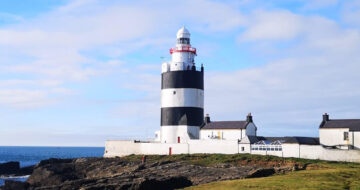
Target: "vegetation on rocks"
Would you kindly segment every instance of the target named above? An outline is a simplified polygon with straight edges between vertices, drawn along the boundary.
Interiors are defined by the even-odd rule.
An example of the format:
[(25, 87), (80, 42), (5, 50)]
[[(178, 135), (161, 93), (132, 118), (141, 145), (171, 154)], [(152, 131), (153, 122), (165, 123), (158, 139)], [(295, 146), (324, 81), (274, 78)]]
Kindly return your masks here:
[(51, 159), (42, 161), (34, 167), (34, 171), (25, 183), (17, 182), (7, 182), (5, 186), (0, 189), (27, 189), (31, 190), (40, 189), (44, 190), (49, 189), (81, 189), (85, 190), (106, 189), (176, 189), (189, 187), (193, 189), (292, 189), (310, 188), (317, 189), (359, 188), (360, 170), (360, 164), (348, 163), (329, 162), (313, 160), (286, 158), (245, 154), (228, 155), (214, 154), (201, 154), (187, 155), (179, 155), (167, 156), (153, 155), (147, 156), (146, 162), (142, 163), (143, 155), (131, 155), (126, 157), (108, 158)]

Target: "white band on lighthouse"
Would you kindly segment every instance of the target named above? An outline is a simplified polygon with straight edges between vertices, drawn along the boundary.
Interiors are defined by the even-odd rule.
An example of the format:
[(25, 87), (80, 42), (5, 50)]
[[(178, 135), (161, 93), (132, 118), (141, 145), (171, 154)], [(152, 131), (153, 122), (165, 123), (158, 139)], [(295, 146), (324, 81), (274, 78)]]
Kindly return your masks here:
[(203, 108), (204, 106), (204, 95), (203, 90), (199, 89), (187, 88), (170, 88), (168, 89), (163, 89), (161, 92), (161, 106), (162, 108), (167, 107), (194, 107)]
[(190, 46), (190, 33), (186, 28), (182, 27), (177, 34), (177, 42), (175, 47), (170, 49), (170, 53), (172, 56), (172, 61), (167, 63), (163, 63), (162, 67), (161, 96), (161, 132), (160, 136), (163, 143), (183, 143), (190, 139), (198, 139), (200, 127), (203, 123), (204, 109), (204, 72), (203, 67), (200, 69), (195, 66), (194, 58), (196, 55), (196, 49)]

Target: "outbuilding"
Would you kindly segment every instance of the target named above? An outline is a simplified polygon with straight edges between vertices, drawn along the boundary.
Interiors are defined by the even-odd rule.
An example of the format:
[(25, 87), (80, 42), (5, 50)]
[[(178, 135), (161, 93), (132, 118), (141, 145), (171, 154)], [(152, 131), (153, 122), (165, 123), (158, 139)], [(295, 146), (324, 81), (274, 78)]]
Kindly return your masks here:
[(319, 126), (319, 130), (320, 144), (326, 148), (349, 149), (360, 149), (360, 119), (330, 119), (328, 114), (326, 112), (323, 116), (323, 120)]
[(211, 121), (209, 116), (208, 113), (205, 117), (204, 122), (200, 130), (200, 139), (209, 139), (230, 140), (240, 140), (246, 136), (256, 136), (257, 127), (256, 126), (253, 121), (253, 119), (251, 113), (249, 113), (244, 121)]

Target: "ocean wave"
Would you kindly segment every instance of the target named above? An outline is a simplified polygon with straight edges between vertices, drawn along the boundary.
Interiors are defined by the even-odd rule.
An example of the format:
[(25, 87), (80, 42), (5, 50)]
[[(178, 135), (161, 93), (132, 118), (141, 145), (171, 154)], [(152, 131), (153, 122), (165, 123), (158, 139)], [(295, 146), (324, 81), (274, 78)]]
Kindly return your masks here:
[(31, 175), (17, 176), (6, 176), (2, 175), (1, 174), (0, 179), (8, 180), (9, 179), (18, 179), (23, 178), (27, 178)]
[(5, 180), (19, 181), (24, 182), (27, 180), (30, 175), (26, 175), (22, 176), (0, 176), (0, 186), (6, 185), (5, 184)]

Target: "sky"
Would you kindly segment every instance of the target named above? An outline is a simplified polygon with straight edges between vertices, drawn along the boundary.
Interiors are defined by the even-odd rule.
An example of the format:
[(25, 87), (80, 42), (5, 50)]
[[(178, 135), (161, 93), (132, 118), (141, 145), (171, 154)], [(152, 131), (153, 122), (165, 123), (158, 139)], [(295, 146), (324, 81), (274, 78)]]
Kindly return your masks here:
[(1, 0), (0, 5), (0, 146), (104, 146), (106, 139), (148, 139), (154, 137), (154, 132), (160, 129), (160, 94), (161, 62), (170, 60), (169, 49), (175, 45), (177, 30), (184, 26), (190, 31), (192, 46), (197, 48), (196, 65), (204, 64), (205, 70), (205, 110), (213, 121), (230, 120), (245, 120), (247, 114), (251, 111), (260, 136), (318, 136), (318, 127), (325, 112), (333, 119), (360, 118), (360, 55), (360, 0), (224, 0), (198, 0), (168, 1), (62, 0), (57, 1), (43, 0)]

